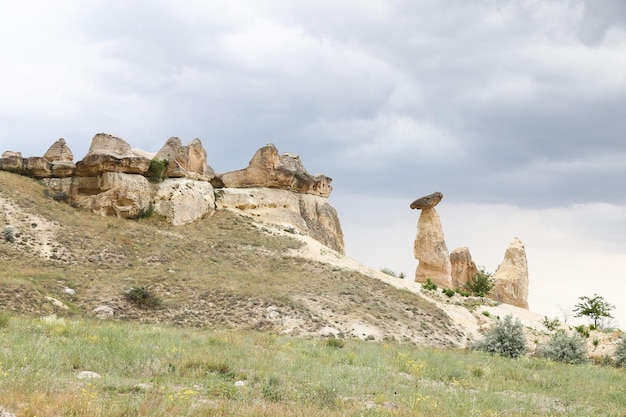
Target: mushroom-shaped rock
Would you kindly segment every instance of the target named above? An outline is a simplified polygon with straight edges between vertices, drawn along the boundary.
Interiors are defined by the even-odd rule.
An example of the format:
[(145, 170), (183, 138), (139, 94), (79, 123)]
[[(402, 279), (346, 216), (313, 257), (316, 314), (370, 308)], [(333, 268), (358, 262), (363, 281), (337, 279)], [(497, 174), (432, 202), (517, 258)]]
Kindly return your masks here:
[(80, 161), (76, 165), (76, 175), (83, 177), (87, 177), (96, 176), (105, 172), (116, 172), (132, 174), (143, 174), (148, 171), (150, 164), (150, 160), (144, 156), (134, 153), (128, 143), (119, 138), (109, 134), (99, 133), (93, 139), (87, 155)]
[(493, 276), (494, 282), (494, 287), (490, 293), (491, 297), (498, 301), (523, 308), (528, 309), (528, 304), (527, 300), (528, 294), (528, 272), (527, 259), (525, 249), (520, 239), (516, 237), (510, 244), (505, 253), (504, 259), (497, 269)]
[(429, 195), (421, 197), (411, 203), (410, 208), (413, 209), (420, 209), (420, 210), (432, 208), (436, 206), (443, 198), (443, 194), (440, 192), (435, 192)]
[(299, 157), (289, 154), (280, 155), (273, 144), (268, 144), (258, 150), (250, 161), (247, 168), (222, 174), (219, 179), (225, 188), (242, 188), (259, 187), (284, 189), (297, 192), (328, 197), (333, 189), (330, 185), (332, 179), (323, 175), (311, 175), (305, 169)]
[(154, 159), (164, 160), (168, 161), (167, 169), (166, 173), (167, 177), (174, 178), (184, 177), (194, 179), (203, 179), (210, 180), (215, 174), (212, 168), (207, 165), (207, 153), (199, 139), (194, 139), (189, 145), (183, 146), (181, 140), (176, 137), (171, 137), (165, 144), (156, 155)]
[(445, 288), (451, 288), (452, 284), (450, 259), (443, 232), (440, 219), (438, 214), (434, 208), (423, 208), (418, 223), (416, 238), (414, 244), (414, 256), (419, 261), (415, 276), (415, 281), (423, 283), (430, 278), (433, 283)]

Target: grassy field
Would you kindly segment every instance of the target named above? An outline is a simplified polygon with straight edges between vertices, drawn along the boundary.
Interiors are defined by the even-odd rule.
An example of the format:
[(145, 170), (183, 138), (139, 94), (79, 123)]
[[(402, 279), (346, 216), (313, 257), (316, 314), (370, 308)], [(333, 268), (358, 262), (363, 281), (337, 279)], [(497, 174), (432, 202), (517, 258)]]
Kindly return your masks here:
[[(322, 338), (296, 338), (258, 332), (228, 330), (214, 331), (132, 323), (99, 322), (85, 319), (29, 318), (3, 313), (0, 322), (0, 403), (7, 411), (23, 417), (88, 416), (465, 416), (623, 416), (626, 411), (626, 372), (622, 369), (584, 365), (573, 366), (533, 359), (512, 360), (464, 350), (420, 348), (405, 344)], [(78, 379), (81, 371), (95, 371), (101, 378)]]

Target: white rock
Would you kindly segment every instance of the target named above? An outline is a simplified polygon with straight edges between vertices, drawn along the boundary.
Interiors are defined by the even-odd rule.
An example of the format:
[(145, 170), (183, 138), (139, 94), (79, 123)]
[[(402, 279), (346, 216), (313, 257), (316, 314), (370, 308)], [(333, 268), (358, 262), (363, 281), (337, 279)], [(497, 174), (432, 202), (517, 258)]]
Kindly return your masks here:
[(114, 315), (114, 310), (112, 307), (108, 306), (100, 306), (95, 308), (91, 311), (94, 313), (95, 317), (102, 320), (111, 319)]
[(81, 371), (77, 376), (78, 379), (94, 379), (101, 378), (101, 374), (100, 376), (98, 373), (90, 371)]

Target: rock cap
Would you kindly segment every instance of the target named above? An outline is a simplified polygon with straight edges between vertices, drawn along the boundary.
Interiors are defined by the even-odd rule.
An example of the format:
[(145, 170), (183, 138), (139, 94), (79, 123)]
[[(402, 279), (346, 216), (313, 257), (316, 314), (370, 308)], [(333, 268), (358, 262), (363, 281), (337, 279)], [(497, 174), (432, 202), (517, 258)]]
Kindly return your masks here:
[(435, 192), (429, 195), (421, 197), (412, 202), (410, 206), (411, 209), (417, 209), (421, 210), (435, 207), (443, 198), (443, 194), (440, 192)]

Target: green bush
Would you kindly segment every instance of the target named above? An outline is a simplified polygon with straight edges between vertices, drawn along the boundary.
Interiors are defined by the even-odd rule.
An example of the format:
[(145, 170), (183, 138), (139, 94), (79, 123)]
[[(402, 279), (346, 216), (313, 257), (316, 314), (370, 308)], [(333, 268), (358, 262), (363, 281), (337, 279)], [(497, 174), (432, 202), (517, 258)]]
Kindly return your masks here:
[(328, 347), (339, 348), (343, 348), (345, 344), (344, 341), (335, 337), (331, 337), (326, 340), (325, 345)]
[(580, 335), (586, 338), (589, 338), (590, 336), (590, 328), (584, 325), (578, 325), (580, 326), (576, 326), (575, 329)]
[(431, 278), (427, 278), (426, 282), (423, 285), (422, 283), (422, 288), (423, 288), (429, 291), (436, 290), (438, 288), (436, 284), (432, 282)]
[(493, 278), (491, 273), (487, 272), (481, 267), (478, 272), (472, 276), (466, 285), (467, 290), (471, 292), (475, 296), (483, 297), (489, 294), (489, 292), (494, 288), (495, 282)]
[(622, 367), (626, 368), (626, 333), (624, 333), (618, 342), (616, 348), (614, 352), (614, 362), (615, 366)]
[(550, 339), (547, 344), (538, 346), (536, 353), (537, 357), (542, 357), (550, 360), (572, 364), (577, 364), (587, 362), (587, 348), (585, 340), (578, 332), (573, 333), (569, 335), (563, 330), (558, 330)]
[(128, 301), (137, 306), (141, 308), (156, 308), (160, 307), (162, 303), (160, 298), (159, 298), (144, 287), (140, 287), (136, 288), (133, 287), (127, 292), (125, 297)]
[(270, 376), (263, 385), (261, 389), (263, 397), (272, 402), (280, 402), (283, 398), (283, 393), (282, 382), (279, 377), (274, 376)]
[(550, 319), (546, 316), (544, 316), (542, 323), (547, 330), (551, 332), (552, 332), (556, 330), (560, 327), (560, 322), (558, 318)]
[(527, 350), (526, 339), (521, 321), (517, 318), (514, 322), (512, 315), (507, 315), (503, 320), (497, 321), (493, 328), (492, 327), (482, 340), (474, 344), (473, 349), (499, 355), (504, 357), (515, 358), (521, 357)]
[(3, 231), (3, 239), (8, 242), (14, 242), (15, 240), (15, 232), (14, 228), (10, 226), (6, 226)]
[(442, 292), (448, 297), (452, 297), (457, 293), (454, 290), (450, 289), (443, 289)]
[(166, 168), (168, 164), (168, 160), (161, 160), (156, 158), (151, 160), (150, 165), (148, 172), (148, 177), (149, 181), (157, 183), (163, 181), (166, 177)]

